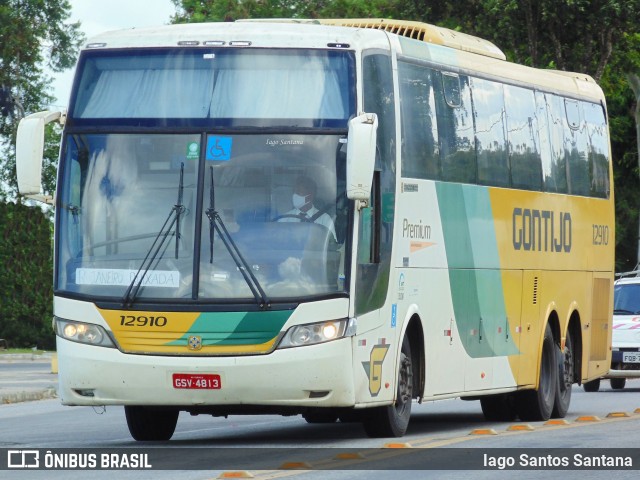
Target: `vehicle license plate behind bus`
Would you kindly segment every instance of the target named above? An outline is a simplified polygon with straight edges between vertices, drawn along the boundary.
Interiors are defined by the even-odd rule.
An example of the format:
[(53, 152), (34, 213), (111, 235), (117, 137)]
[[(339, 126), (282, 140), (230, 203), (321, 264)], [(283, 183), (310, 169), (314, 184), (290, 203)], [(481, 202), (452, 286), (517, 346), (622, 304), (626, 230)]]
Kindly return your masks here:
[(623, 352), (623, 363), (640, 363), (640, 352)]
[(196, 374), (174, 373), (173, 376), (173, 387), (177, 389), (221, 389), (221, 379), (219, 374)]

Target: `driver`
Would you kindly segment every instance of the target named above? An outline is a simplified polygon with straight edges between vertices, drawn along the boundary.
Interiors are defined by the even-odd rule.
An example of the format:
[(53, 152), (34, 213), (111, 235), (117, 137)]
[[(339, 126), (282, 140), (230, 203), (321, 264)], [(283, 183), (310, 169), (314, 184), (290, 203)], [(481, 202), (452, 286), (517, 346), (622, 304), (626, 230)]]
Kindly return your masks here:
[(330, 216), (326, 213), (318, 214), (319, 210), (313, 204), (315, 197), (317, 188), (315, 182), (310, 178), (306, 176), (299, 176), (296, 180), (293, 192), (292, 199), (293, 209), (285, 213), (282, 218), (278, 219), (279, 222), (311, 222), (325, 226), (332, 234), (335, 241), (336, 235), (334, 225)]

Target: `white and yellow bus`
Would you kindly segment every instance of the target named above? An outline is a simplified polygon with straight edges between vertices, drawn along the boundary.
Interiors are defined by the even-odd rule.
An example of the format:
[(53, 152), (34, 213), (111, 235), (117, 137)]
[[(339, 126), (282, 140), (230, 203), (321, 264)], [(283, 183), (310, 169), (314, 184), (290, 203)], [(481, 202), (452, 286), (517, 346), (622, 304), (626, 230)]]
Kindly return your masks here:
[(91, 40), (81, 51), (68, 111), (36, 113), (22, 121), (18, 137), (18, 177), (21, 193), (41, 198), (42, 128), (49, 121), (64, 123), (56, 200), (54, 323), (59, 363), (60, 397), (64, 405), (124, 405), (129, 430), (136, 440), (165, 440), (172, 437), (180, 411), (218, 416), (262, 413), (301, 414), (310, 422), (361, 421), (370, 436), (402, 436), (408, 427), (412, 402), (458, 397), (480, 401), (485, 417), (494, 420), (539, 420), (566, 415), (573, 385), (595, 379), (609, 371), (614, 252), (614, 213), (610, 148), (603, 91), (587, 75), (534, 69), (507, 62), (501, 51), (489, 42), (427, 24), (379, 20), (324, 20), (310, 22), (249, 22), (179, 25), (107, 33)]

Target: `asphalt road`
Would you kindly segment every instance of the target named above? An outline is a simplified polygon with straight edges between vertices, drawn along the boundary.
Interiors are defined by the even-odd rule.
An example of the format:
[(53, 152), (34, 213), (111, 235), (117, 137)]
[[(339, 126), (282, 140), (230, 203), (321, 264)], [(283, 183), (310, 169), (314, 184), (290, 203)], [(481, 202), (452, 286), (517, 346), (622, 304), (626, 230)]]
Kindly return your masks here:
[[(599, 393), (585, 393), (580, 387), (574, 387), (572, 405), (565, 425), (549, 426), (542, 422), (529, 423), (533, 430), (511, 431), (507, 429), (514, 424), (484, 421), (478, 402), (451, 400), (414, 405), (412, 421), (407, 435), (401, 439), (368, 439), (359, 424), (309, 425), (300, 417), (254, 416), (219, 418), (181, 414), (175, 435), (170, 442), (145, 444), (133, 441), (129, 435), (122, 407), (94, 408), (61, 406), (56, 399), (0, 405), (0, 452), (35, 449), (54, 452), (104, 452), (126, 448), (142, 454), (152, 447), (152, 462), (173, 470), (132, 471), (14, 470), (0, 471), (2, 479), (176, 479), (202, 480), (218, 478), (222, 475), (246, 471), (255, 478), (298, 477), (320, 479), (373, 478), (378, 479), (475, 478), (543, 478), (554, 475), (584, 480), (607, 478), (637, 478), (640, 460), (634, 469), (604, 471), (592, 470), (530, 470), (507, 471), (477, 465), (479, 456), (495, 457), (497, 452), (513, 452), (515, 458), (522, 454), (545, 452), (547, 448), (564, 449), (571, 447), (580, 449), (635, 448), (640, 444), (640, 413), (634, 413), (640, 406), (640, 381), (633, 380), (624, 391), (612, 391), (605, 381)], [(465, 462), (471, 462), (472, 470), (424, 470), (435, 465), (464, 468)], [(580, 416), (599, 416), (600, 421), (576, 421)], [(607, 418), (608, 413), (625, 412), (629, 417)], [(387, 448), (390, 442), (406, 446), (414, 448)], [(488, 435), (471, 434), (479, 429), (490, 430)], [(554, 456), (560, 458), (565, 450), (552, 450)], [(0, 370), (6, 373), (14, 368), (0, 365)], [(287, 463), (298, 469), (292, 470), (280, 468)], [(41, 375), (47, 379), (46, 365)], [(34, 367), (25, 367), (26, 372), (33, 372)]]
[(57, 374), (52, 373), (52, 354), (35, 355), (27, 354), (0, 354), (0, 404), (8, 404), (29, 401), (39, 400), (56, 397), (57, 383)]

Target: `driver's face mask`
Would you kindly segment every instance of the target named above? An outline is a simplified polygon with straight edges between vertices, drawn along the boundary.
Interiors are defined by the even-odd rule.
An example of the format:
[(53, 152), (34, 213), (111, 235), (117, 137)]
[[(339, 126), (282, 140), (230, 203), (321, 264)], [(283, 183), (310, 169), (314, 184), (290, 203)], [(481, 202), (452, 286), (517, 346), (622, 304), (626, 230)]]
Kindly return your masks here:
[(294, 207), (295, 208), (299, 209), (301, 208), (308, 203), (307, 201), (308, 195), (306, 196), (301, 195), (294, 193), (292, 196), (292, 203)]

